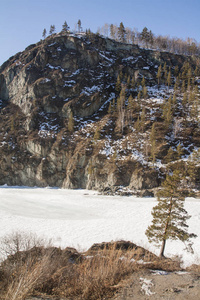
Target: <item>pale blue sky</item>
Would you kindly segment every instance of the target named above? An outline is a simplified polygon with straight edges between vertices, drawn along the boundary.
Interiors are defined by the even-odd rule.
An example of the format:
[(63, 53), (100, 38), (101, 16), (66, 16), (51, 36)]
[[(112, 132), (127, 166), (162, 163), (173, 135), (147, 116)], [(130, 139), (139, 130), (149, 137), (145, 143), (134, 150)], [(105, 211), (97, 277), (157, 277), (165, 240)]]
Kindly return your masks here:
[(46, 28), (48, 32), (51, 24), (55, 24), (57, 32), (61, 31), (63, 22), (66, 20), (72, 30), (79, 19), (81, 18), (83, 29), (90, 28), (94, 33), (100, 27), (106, 23), (119, 25), (122, 20), (125, 27), (136, 28), (141, 31), (145, 26), (155, 34), (168, 35), (172, 37), (179, 37), (184, 39), (188, 37), (195, 38), (199, 44), (200, 40), (200, 0), (101, 0), (99, 1), (91, 0), (0, 0), (0, 39), (1, 43), (0, 52), (0, 64), (16, 53), (24, 50), (29, 44), (38, 42), (42, 37), (43, 28)]

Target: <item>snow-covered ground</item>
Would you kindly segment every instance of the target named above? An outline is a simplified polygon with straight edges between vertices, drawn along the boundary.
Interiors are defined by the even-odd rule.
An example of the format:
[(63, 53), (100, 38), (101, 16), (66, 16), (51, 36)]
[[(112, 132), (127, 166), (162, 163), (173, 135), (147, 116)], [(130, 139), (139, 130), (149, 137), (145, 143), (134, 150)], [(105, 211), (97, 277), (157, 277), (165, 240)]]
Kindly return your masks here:
[[(156, 198), (119, 197), (121, 196), (103, 196), (94, 191), (80, 190), (70, 190), (51, 188), (38, 188), (14, 187), (0, 186), (0, 238), (6, 234), (18, 231), (21, 232), (35, 233), (40, 237), (45, 237), (52, 240), (54, 245), (64, 247), (71, 246), (81, 250), (87, 250), (94, 243), (114, 240), (129, 240), (158, 254), (160, 250), (149, 244), (145, 234), (145, 230), (151, 222), (151, 211), (156, 202)], [(186, 198), (185, 208), (192, 217), (188, 222), (190, 232), (197, 234), (199, 236), (194, 240), (194, 254), (190, 254), (183, 250), (185, 245), (179, 241), (167, 241), (165, 254), (171, 256), (177, 254), (183, 256), (185, 266), (194, 263), (200, 263), (200, 257), (199, 253), (200, 245), (200, 199)]]

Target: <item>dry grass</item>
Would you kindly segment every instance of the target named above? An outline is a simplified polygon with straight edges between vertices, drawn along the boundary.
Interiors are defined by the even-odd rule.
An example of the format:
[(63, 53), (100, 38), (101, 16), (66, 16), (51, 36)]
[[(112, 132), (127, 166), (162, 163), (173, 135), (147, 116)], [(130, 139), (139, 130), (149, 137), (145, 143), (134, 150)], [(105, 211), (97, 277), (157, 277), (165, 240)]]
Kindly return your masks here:
[[(142, 269), (165, 269), (169, 270), (175, 267), (174, 262), (165, 260), (157, 260), (155, 255), (141, 247), (132, 244), (132, 249), (129, 242), (120, 241), (113, 243), (102, 243), (99, 247), (94, 245), (89, 255), (79, 254), (75, 249), (69, 248), (62, 250), (58, 248), (37, 246), (24, 251), (17, 250), (15, 254), (9, 255), (7, 259), (0, 264), (0, 286), (1, 294), (0, 299), (5, 300), (24, 300), (27, 296), (44, 294), (63, 298), (68, 297), (75, 299), (90, 300), (96, 300), (111, 296), (128, 278), (132, 273)], [(142, 260), (152, 263), (143, 264), (137, 263), (137, 259)], [(8, 245), (8, 240), (6, 240), (6, 248)]]
[(2, 275), (0, 279), (2, 290), (4, 290), (4, 295), (1, 295), (1, 299), (10, 300), (22, 300), (29, 295), (34, 293), (37, 294), (43, 293), (60, 297), (71, 297), (79, 299), (101, 299), (105, 295), (112, 295), (116, 289), (119, 282), (123, 280), (134, 271), (135, 266), (129, 262), (131, 258), (130, 253), (124, 254), (121, 249), (116, 250), (114, 246), (110, 249), (105, 249), (97, 251), (95, 255), (91, 256), (86, 256), (82, 255), (79, 259), (73, 260), (64, 256), (62, 251), (56, 248), (34, 248), (29, 251), (18, 252), (10, 257), (1, 264), (1, 273)]
[(76, 297), (82, 299), (101, 299), (105, 295), (111, 295), (115, 290), (118, 283), (132, 273), (134, 270), (133, 264), (130, 263), (130, 258), (129, 254), (124, 257), (122, 251), (123, 250), (117, 250), (113, 247), (112, 249), (108, 250), (105, 249), (98, 252), (93, 256), (88, 257), (84, 257), (80, 263), (76, 264), (72, 264), (59, 269), (55, 272), (51, 278), (50, 282), (47, 283), (48, 289), (51, 285), (51, 290), (45, 290), (45, 286), (43, 291), (62, 297)]
[(29, 259), (22, 264), (21, 265), (11, 277), (8, 286), (7, 291), (5, 295), (5, 300), (19, 300), (26, 299), (24, 298), (33, 292), (35, 288), (40, 282), (48, 271), (49, 262), (49, 258), (48, 256), (41, 258), (41, 261), (37, 261), (37, 262), (33, 259)]

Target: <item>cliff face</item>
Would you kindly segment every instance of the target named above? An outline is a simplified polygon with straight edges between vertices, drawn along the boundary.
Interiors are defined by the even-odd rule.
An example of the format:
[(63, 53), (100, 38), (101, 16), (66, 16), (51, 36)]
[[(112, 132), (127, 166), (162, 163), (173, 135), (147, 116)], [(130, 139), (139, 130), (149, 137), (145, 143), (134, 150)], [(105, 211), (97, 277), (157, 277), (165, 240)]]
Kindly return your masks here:
[[(186, 58), (172, 54), (140, 49), (136, 46), (118, 43), (95, 35), (89, 36), (56, 34), (51, 36), (35, 45), (31, 45), (22, 52), (15, 55), (2, 65), (0, 69), (0, 107), (1, 111), (0, 120), (1, 124), (0, 135), (0, 184), (39, 186), (57, 186), (67, 188), (74, 188), (103, 189), (109, 186), (124, 186), (134, 189), (149, 189), (159, 186), (162, 168), (151, 167), (149, 163), (144, 163), (144, 156), (140, 156), (138, 151), (140, 134), (136, 134), (133, 127), (137, 119), (135, 113), (142, 115), (138, 110), (132, 112), (131, 122), (125, 122), (121, 131), (118, 113), (108, 115), (108, 109), (110, 102), (117, 106), (117, 100), (116, 81), (119, 74), (132, 79), (136, 87), (128, 88), (127, 95), (137, 96), (137, 85), (144, 76), (153, 96), (153, 88), (156, 84), (156, 76), (159, 65), (165, 62), (171, 66), (177, 65), (182, 66)], [(149, 116), (144, 125), (143, 139), (148, 132), (151, 118)], [(100, 131), (97, 140), (95, 136), (96, 131)], [(68, 126), (72, 116), (72, 128)], [(159, 111), (159, 105), (153, 109)], [(141, 152), (145, 152), (143, 144)], [(148, 162), (148, 150), (146, 160)]]

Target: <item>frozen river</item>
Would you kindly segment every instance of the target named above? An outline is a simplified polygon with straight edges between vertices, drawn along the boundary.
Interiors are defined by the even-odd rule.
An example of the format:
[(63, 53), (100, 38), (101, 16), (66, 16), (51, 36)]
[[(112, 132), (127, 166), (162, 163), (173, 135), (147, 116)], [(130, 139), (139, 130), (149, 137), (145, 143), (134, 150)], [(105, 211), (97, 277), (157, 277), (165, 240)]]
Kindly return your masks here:
[[(40, 237), (45, 237), (52, 240), (54, 245), (62, 247), (72, 246), (80, 250), (86, 250), (94, 243), (114, 240), (129, 240), (158, 254), (160, 250), (149, 244), (145, 234), (145, 230), (151, 222), (151, 209), (156, 203), (156, 198), (142, 198), (134, 197), (106, 196), (98, 195), (98, 192), (83, 190), (70, 190), (50, 188), (40, 188), (12, 187), (2, 186), (0, 189), (0, 238), (6, 234), (18, 231), (35, 233)], [(194, 254), (192, 255), (183, 250), (185, 246), (179, 241), (167, 241), (166, 250), (166, 255), (182, 255), (186, 265), (193, 263), (200, 263), (199, 249), (200, 245), (200, 199), (186, 198), (185, 208), (192, 217), (188, 222), (189, 226), (189, 231), (197, 234), (199, 236), (194, 240)]]

